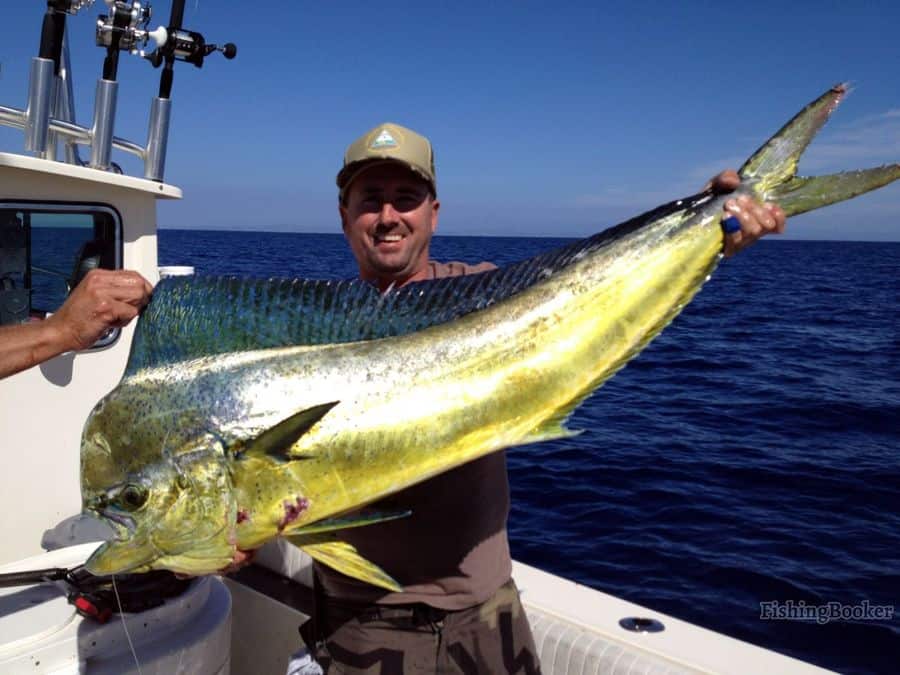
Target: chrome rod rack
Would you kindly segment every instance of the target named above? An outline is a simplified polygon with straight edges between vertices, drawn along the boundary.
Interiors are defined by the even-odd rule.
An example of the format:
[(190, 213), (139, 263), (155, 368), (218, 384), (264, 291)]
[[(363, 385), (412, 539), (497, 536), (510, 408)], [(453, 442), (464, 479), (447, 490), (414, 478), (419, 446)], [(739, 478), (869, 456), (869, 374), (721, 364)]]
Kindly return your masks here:
[[(27, 103), (25, 110), (0, 105), (0, 125), (22, 129), (25, 135), (25, 150), (43, 159), (58, 161), (59, 144), (64, 143), (64, 162), (100, 170), (119, 170), (111, 161), (111, 150), (116, 149), (135, 155), (144, 162), (144, 178), (163, 181), (172, 104), (171, 93), (175, 61), (183, 61), (202, 68), (205, 57), (217, 50), (230, 60), (237, 54), (236, 46), (229, 43), (220, 47), (207, 43), (202, 34), (182, 28), (185, 0), (174, 0), (169, 25), (150, 30), (151, 8), (147, 0), (103, 0), (109, 13), (98, 18), (95, 33), (96, 44), (106, 50), (102, 76), (97, 82), (93, 120), (90, 128), (75, 123), (74, 92), (68, 44), (65, 31), (66, 18), (93, 4), (95, 0), (47, 0), (47, 10), (43, 22), (39, 55), (32, 60)], [(147, 59), (154, 67), (164, 66), (160, 79), (159, 95), (151, 101), (147, 142), (143, 145), (115, 136), (114, 131), (118, 85), (118, 63), (121, 50)], [(78, 152), (79, 144), (90, 147), (90, 160), (83, 161)]]

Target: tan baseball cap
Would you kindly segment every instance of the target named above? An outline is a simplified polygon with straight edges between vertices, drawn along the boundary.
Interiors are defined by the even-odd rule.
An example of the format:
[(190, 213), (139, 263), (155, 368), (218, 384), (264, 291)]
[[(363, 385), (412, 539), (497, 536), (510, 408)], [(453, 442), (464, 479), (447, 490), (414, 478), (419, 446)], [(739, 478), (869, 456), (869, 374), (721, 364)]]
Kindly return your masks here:
[(433, 150), (430, 141), (422, 135), (400, 125), (392, 123), (384, 123), (375, 127), (352, 143), (345, 152), (343, 166), (336, 178), (342, 200), (346, 189), (359, 174), (372, 166), (386, 162), (397, 162), (407, 167), (427, 181), (433, 193), (436, 197), (436, 185)]

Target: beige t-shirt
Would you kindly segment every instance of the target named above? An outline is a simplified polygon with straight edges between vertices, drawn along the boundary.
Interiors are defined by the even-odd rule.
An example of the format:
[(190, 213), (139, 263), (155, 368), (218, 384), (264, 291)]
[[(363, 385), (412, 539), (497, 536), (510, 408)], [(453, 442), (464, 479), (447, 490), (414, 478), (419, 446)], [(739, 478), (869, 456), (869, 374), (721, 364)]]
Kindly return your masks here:
[[(361, 555), (382, 568), (405, 587), (402, 593), (391, 593), (346, 576), (324, 565), (316, 564), (316, 570), (326, 596), (352, 601), (397, 604), (421, 602), (440, 609), (457, 610), (479, 604), (491, 596), (511, 575), (511, 561), (506, 526), (509, 509), (509, 491), (505, 451), (500, 451), (453, 469), (373, 504), (372, 508), (385, 511), (412, 510), (411, 516), (388, 522), (346, 530), (341, 538), (356, 547)], [(472, 266), (457, 262), (443, 263), (429, 262), (431, 279), (482, 272), (495, 268), (490, 262)]]

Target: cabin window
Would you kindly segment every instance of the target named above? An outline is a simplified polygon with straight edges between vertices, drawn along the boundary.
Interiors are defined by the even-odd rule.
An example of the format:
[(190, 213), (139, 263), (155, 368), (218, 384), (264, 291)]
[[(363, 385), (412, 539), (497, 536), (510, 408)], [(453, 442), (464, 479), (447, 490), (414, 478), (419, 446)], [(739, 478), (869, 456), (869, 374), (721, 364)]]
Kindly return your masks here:
[[(57, 310), (89, 271), (95, 268), (116, 269), (121, 267), (121, 219), (112, 207), (97, 205), (15, 203), (0, 201), (0, 325), (42, 320)], [(94, 347), (107, 346), (117, 338), (119, 330), (115, 329), (103, 337)]]

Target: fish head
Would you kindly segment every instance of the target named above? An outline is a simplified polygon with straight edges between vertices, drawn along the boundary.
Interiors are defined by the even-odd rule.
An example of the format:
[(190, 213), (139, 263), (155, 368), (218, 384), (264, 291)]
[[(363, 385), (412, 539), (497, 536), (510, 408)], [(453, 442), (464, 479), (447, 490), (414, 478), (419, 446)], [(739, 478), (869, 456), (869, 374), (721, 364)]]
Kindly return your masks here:
[(214, 572), (227, 566), (233, 559), (235, 549), (236, 505), (228, 462), (220, 441), (210, 434), (184, 439), (172, 448), (172, 435), (162, 435), (132, 427), (127, 435), (114, 417), (95, 410), (86, 427), (82, 442), (82, 499), (84, 512), (109, 524), (116, 536), (98, 548), (86, 563), (87, 570), (96, 575), (164, 569), (194, 575)]

